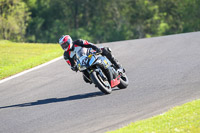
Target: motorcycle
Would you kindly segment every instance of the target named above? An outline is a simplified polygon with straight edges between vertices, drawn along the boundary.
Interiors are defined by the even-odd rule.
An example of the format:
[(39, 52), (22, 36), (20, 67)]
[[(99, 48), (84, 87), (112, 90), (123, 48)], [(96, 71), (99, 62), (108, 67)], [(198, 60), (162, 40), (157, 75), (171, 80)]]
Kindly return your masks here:
[(89, 54), (86, 54), (81, 56), (76, 60), (78, 69), (81, 72), (83, 72), (84, 80), (87, 82), (95, 84), (95, 87), (98, 87), (102, 92), (106, 94), (110, 94), (112, 92), (112, 88), (116, 87), (116, 86), (121, 89), (123, 89), (127, 88), (128, 84), (129, 83), (128, 78), (125, 73), (125, 69), (121, 70), (116, 70), (115, 66), (104, 56), (95, 52), (89, 52)]

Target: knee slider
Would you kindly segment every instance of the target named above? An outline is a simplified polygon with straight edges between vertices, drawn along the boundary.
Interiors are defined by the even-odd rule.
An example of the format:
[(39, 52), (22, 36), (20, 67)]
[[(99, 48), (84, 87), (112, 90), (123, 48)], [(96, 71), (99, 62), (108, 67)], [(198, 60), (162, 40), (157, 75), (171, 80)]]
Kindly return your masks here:
[(103, 48), (110, 53), (112, 52), (111, 48), (107, 47)]

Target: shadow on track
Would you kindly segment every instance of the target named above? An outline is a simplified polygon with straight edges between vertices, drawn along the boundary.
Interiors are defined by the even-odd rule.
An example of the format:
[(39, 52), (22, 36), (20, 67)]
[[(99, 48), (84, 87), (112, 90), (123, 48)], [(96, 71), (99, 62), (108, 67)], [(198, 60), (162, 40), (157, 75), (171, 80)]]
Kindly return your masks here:
[(40, 105), (52, 103), (61, 102), (68, 101), (77, 100), (89, 98), (100, 96), (106, 95), (101, 92), (94, 92), (92, 93), (88, 93), (80, 95), (75, 95), (67, 97), (61, 98), (51, 98), (47, 99), (39, 100), (35, 102), (24, 103), (20, 104), (13, 105), (0, 107), (0, 109), (15, 107), (24, 107), (31, 106)]

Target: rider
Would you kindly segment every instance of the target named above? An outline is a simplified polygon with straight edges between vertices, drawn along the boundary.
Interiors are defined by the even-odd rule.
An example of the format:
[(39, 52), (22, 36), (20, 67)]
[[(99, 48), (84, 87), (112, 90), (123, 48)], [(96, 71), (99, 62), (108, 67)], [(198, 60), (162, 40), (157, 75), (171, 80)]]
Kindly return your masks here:
[(107, 57), (116, 68), (118, 71), (118, 69), (122, 69), (121, 65), (119, 63), (114, 57), (111, 53), (111, 49), (107, 47), (101, 48), (99, 48), (93, 44), (85, 40), (79, 39), (75, 41), (72, 41), (72, 38), (68, 35), (64, 35), (59, 39), (59, 43), (64, 51), (64, 58), (69, 65), (70, 65), (72, 70), (75, 71), (79, 70), (78, 69), (77, 66), (75, 62), (75, 56), (78, 51), (79, 50), (83, 48), (83, 47), (87, 48), (91, 48), (97, 52), (97, 53), (101, 53), (102, 55)]

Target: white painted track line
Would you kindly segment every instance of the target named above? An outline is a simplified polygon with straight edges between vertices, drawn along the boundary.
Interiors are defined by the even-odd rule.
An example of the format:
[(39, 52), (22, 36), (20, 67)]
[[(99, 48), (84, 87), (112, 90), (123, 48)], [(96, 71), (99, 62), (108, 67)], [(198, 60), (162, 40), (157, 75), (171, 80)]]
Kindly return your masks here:
[(10, 80), (18, 77), (23, 75), (27, 73), (38, 69), (48, 65), (59, 60), (63, 58), (63, 56), (62, 56), (60, 57), (59, 57), (48, 62), (37, 66), (33, 68), (26, 70), (17, 74), (4, 79), (0, 80), (0, 84)]

